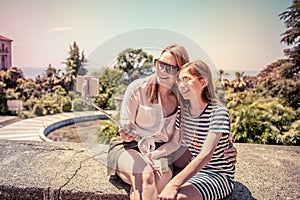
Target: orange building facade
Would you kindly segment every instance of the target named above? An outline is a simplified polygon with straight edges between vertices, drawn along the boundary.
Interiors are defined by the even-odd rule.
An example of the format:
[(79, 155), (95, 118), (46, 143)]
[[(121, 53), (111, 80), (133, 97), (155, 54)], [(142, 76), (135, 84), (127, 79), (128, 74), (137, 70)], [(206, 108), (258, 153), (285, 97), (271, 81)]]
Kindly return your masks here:
[(12, 66), (12, 51), (11, 45), (13, 40), (12, 40), (1, 35), (0, 36), (0, 70), (6, 70)]

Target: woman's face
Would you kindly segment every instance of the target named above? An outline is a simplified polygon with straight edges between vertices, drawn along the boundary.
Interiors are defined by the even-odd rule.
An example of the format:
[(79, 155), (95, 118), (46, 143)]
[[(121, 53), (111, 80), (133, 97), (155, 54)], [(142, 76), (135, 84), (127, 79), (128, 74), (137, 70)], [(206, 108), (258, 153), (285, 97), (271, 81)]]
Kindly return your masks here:
[(157, 80), (159, 84), (168, 88), (172, 88), (175, 83), (178, 76), (178, 72), (179, 68), (177, 65), (175, 58), (170, 52), (164, 52), (160, 57), (159, 59), (155, 61), (156, 70), (157, 76)]
[(188, 69), (183, 69), (180, 73), (177, 81), (178, 87), (179, 92), (181, 93), (184, 99), (188, 100), (197, 99), (197, 97), (201, 97), (202, 95), (203, 88), (206, 86), (206, 81), (204, 78), (200, 78), (192, 75), (186, 70)]

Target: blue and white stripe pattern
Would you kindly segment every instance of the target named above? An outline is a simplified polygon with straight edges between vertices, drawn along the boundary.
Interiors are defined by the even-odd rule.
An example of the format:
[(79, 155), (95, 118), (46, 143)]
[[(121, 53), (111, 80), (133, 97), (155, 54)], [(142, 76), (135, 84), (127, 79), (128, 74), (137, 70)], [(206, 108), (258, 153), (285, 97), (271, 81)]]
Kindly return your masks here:
[(229, 114), (227, 109), (223, 106), (215, 104), (208, 104), (204, 111), (199, 116), (190, 116), (187, 105), (183, 109), (183, 115), (181, 119), (181, 126), (183, 133), (183, 138), (189, 149), (192, 155), (193, 160), (200, 152), (207, 136), (210, 133), (218, 133), (222, 134), (219, 142), (212, 156), (211, 160), (204, 168), (188, 181), (190, 183), (201, 193), (204, 199), (221, 199), (227, 196), (232, 190), (234, 185), (233, 183), (235, 166), (226, 160), (228, 159), (224, 155), (224, 150), (229, 147), (229, 139), (228, 139), (230, 131)]

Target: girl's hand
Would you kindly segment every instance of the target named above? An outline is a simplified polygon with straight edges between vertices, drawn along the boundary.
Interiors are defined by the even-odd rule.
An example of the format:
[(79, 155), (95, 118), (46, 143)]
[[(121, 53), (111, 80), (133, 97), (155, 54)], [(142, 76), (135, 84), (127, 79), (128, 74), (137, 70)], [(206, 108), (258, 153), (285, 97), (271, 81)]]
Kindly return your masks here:
[(229, 146), (230, 146), (229, 148), (224, 150), (224, 156), (229, 158), (226, 159), (233, 164), (236, 164), (237, 160), (236, 157), (237, 159), (237, 150), (233, 145), (232, 141), (230, 139), (229, 142)]
[(147, 163), (149, 163), (149, 164), (152, 168), (153, 171), (159, 171), (160, 170), (160, 166), (157, 166), (154, 162), (152, 158), (152, 156), (151, 152), (147, 152), (149, 153), (144, 154), (144, 157)]
[(177, 193), (179, 187), (171, 184), (172, 183), (170, 183), (166, 185), (162, 192), (158, 195), (158, 199), (161, 200), (171, 200), (176, 199)]

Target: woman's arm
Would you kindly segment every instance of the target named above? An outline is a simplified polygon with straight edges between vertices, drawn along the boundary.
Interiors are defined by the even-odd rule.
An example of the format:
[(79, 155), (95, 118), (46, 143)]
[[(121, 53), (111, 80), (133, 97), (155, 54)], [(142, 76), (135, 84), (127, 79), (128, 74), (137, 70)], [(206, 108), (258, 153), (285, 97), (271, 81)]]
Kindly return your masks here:
[(159, 196), (159, 198), (164, 199), (172, 199), (176, 197), (177, 192), (181, 185), (182, 185), (188, 180), (192, 177), (198, 172), (206, 165), (210, 162), (211, 158), (216, 147), (222, 135), (222, 133), (209, 133), (204, 143), (201, 151), (198, 156), (194, 159), (178, 174), (168, 183)]
[(236, 164), (237, 162), (237, 151), (236, 147), (234, 147), (233, 143), (231, 138), (229, 138), (229, 148), (225, 149), (224, 152), (224, 156), (227, 157), (228, 162), (233, 163), (231, 164)]
[(128, 130), (124, 130), (121, 128), (127, 127), (126, 129), (133, 130), (135, 130), (135, 124), (134, 124), (138, 107), (138, 98), (137, 96), (134, 82), (127, 87), (122, 102), (120, 113), (120, 117), (121, 129), (120, 128), (119, 133), (121, 137), (125, 142), (129, 142), (135, 139), (136, 136), (131, 132), (128, 132)]

